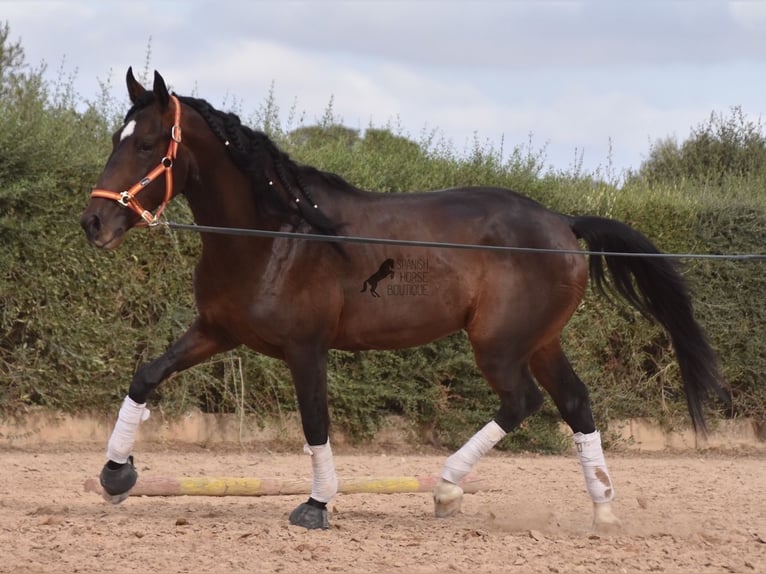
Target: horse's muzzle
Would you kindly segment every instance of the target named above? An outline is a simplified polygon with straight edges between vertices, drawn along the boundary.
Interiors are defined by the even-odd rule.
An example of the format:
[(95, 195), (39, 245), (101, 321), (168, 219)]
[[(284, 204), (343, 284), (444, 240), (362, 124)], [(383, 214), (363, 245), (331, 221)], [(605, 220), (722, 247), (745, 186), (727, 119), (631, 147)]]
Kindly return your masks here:
[(112, 229), (108, 229), (104, 226), (99, 214), (86, 211), (80, 216), (80, 224), (85, 232), (88, 241), (95, 246), (101, 249), (113, 249), (117, 247), (121, 244), (124, 237), (125, 230), (123, 226)]

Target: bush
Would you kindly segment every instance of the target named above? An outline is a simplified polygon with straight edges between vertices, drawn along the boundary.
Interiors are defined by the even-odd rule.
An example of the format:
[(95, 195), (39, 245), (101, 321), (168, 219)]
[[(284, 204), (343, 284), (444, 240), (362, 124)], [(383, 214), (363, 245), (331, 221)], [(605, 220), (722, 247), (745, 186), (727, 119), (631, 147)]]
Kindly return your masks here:
[(763, 183), (766, 178), (766, 140), (760, 120), (754, 121), (748, 119), (740, 107), (733, 107), (728, 116), (713, 111), (707, 121), (692, 129), (690, 136), (680, 145), (673, 139), (661, 140), (651, 147), (649, 156), (639, 169), (639, 176), (653, 185), (683, 185), (688, 182), (702, 189), (736, 185), (748, 179)]
[[(105, 84), (96, 102), (80, 102), (65, 79), (49, 87), (40, 70), (27, 70), (20, 46), (8, 43), (8, 27), (0, 28), (0, 301), (0, 412), (7, 416), (37, 405), (72, 412), (114, 412), (137, 365), (160, 354), (192, 321), (191, 271), (199, 248), (199, 238), (189, 232), (133, 232), (118, 252), (100, 253), (88, 247), (76, 222), (110, 149), (109, 137), (121, 115)], [(330, 107), (321, 125), (283, 129), (272, 97), (257, 114), (263, 125), (296, 160), (338, 173), (359, 187), (395, 193), (472, 184), (504, 186), (528, 194), (552, 208), (567, 213), (593, 213), (621, 219), (648, 234), (665, 252), (759, 252), (766, 241), (766, 215), (763, 210), (760, 128), (738, 116), (726, 121), (716, 116), (680, 147), (662, 143), (654, 147), (647, 163), (621, 186), (596, 174), (545, 171), (544, 151), (521, 145), (505, 154), (479, 142), (464, 156), (429, 133), (416, 142), (394, 126), (370, 127), (363, 133), (344, 127)], [(330, 353), (329, 388), (334, 423), (360, 440), (372, 436), (390, 413), (403, 416), (437, 443), (454, 448), (490, 419), (498, 403), (475, 367), (465, 335), (456, 335), (438, 343), (399, 352)], [(648, 416), (674, 426), (687, 418), (673, 355), (665, 334), (622, 304), (615, 305), (590, 292), (564, 333), (563, 343), (577, 371), (589, 386), (599, 427), (618, 417)], [(738, 414), (766, 420), (766, 391), (762, 385), (766, 356), (761, 338), (766, 318), (758, 303), (766, 286), (757, 262), (686, 261), (685, 272), (695, 292), (696, 310), (720, 355)], [(171, 417), (196, 407), (206, 412), (246, 412), (268, 417), (295, 410), (295, 399), (284, 364), (239, 348), (183, 373), (161, 386), (151, 401)], [(548, 400), (541, 411), (503, 441), (502, 448), (553, 451), (563, 448), (555, 407)], [(175, 201), (166, 213), (172, 221), (189, 221), (191, 216), (183, 201)], [(713, 177), (724, 164), (725, 177)]]

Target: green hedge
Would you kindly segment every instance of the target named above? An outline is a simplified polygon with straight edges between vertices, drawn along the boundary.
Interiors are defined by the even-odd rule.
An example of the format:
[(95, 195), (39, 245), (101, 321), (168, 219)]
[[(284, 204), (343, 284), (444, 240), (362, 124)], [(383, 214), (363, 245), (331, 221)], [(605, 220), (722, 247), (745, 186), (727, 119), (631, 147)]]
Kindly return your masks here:
[[(122, 111), (106, 97), (94, 103), (72, 99), (69, 91), (55, 91), (33, 73), (13, 79), (21, 89), (0, 91), (0, 414), (17, 415), (36, 405), (72, 412), (115, 412), (137, 365), (160, 354), (192, 321), (191, 272), (199, 246), (198, 237), (187, 232), (133, 231), (119, 251), (105, 254), (88, 246), (76, 221), (110, 148), (109, 135)], [(360, 187), (393, 193), (470, 184), (500, 185), (522, 191), (563, 212), (604, 214), (636, 226), (667, 252), (761, 252), (766, 241), (766, 216), (751, 174), (723, 178), (713, 189), (707, 181), (631, 174), (622, 186), (592, 174), (553, 172), (544, 168), (544, 153), (520, 146), (505, 155), (478, 142), (472, 152), (460, 154), (427, 134), (417, 142), (388, 127), (369, 129), (363, 136), (332, 121), (283, 133), (268, 112), (275, 139), (296, 159), (339, 174)], [(360, 440), (370, 437), (391, 414), (402, 415), (442, 445), (457, 446), (492, 416), (498, 403), (475, 368), (465, 336), (456, 335), (437, 343), (401, 352), (331, 353), (329, 383), (334, 424)], [(615, 418), (649, 416), (668, 425), (684, 424), (687, 414), (668, 337), (625, 306), (589, 293), (564, 333), (564, 343), (576, 369), (591, 390), (595, 413), (603, 429)], [(760, 297), (766, 290), (763, 262), (686, 261), (685, 272), (694, 291), (697, 313), (719, 354), (738, 415), (766, 420), (764, 314)], [(170, 416), (195, 408), (208, 412), (248, 412), (267, 418), (296, 409), (287, 369), (280, 363), (240, 348), (179, 375), (162, 385), (151, 401)], [(560, 418), (548, 400), (542, 410), (502, 443), (503, 448), (557, 451), (566, 443), (556, 429)], [(184, 201), (176, 201), (167, 212), (171, 221), (191, 221)]]

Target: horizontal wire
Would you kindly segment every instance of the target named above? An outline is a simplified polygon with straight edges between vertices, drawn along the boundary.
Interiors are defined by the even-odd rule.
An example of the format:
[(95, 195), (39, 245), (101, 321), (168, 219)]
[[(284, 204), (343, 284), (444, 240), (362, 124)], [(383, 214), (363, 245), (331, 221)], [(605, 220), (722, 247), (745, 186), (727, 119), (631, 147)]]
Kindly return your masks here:
[(346, 243), (392, 245), (414, 247), (494, 251), (524, 253), (592, 255), (601, 256), (682, 259), (699, 259), (745, 261), (766, 261), (766, 254), (719, 254), (615, 252), (572, 249), (537, 248), (531, 247), (488, 245), (379, 238), (358, 236), (331, 235), (252, 229), (223, 227), (176, 223), (165, 221), (158, 224), (171, 229), (214, 234), (276, 238), (337, 243)]

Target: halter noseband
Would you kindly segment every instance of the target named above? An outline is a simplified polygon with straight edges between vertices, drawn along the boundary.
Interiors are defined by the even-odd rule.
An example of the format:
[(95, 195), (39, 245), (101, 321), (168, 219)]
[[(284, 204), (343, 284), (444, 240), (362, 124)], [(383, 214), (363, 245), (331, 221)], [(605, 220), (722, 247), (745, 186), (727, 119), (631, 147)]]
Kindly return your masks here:
[[(175, 107), (175, 113), (174, 124), (171, 129), (171, 137), (166, 155), (161, 159), (159, 164), (137, 183), (127, 190), (120, 193), (102, 189), (93, 189), (90, 196), (115, 200), (122, 206), (130, 209), (139, 215), (143, 220), (139, 225), (156, 226), (159, 222), (159, 217), (173, 196), (173, 186), (172, 169), (177, 153), (178, 146), (181, 141), (181, 107), (180, 103), (175, 95), (169, 95)], [(142, 207), (135, 196), (163, 173), (165, 174), (165, 195), (162, 203), (154, 214)]]

